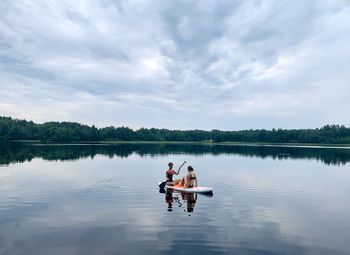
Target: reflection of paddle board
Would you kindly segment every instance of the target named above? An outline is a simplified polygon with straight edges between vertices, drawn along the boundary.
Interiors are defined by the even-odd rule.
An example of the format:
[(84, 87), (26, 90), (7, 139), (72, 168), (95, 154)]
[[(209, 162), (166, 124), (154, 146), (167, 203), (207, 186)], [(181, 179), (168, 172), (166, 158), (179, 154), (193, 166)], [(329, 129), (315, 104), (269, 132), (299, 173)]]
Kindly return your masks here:
[(175, 190), (180, 191), (191, 193), (211, 193), (213, 192), (213, 188), (211, 187), (200, 187), (200, 186), (192, 188), (184, 188), (184, 186), (178, 185), (172, 186), (166, 185), (165, 188), (171, 189)]

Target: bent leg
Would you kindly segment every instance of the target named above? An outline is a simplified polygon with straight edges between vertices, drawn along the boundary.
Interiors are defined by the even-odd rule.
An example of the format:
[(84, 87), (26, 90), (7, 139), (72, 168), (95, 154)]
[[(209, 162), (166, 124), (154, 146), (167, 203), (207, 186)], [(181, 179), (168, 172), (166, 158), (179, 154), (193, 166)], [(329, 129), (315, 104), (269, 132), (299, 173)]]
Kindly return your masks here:
[(177, 179), (172, 182), (169, 182), (168, 185), (170, 186), (174, 186), (180, 184), (182, 180), (181, 179)]

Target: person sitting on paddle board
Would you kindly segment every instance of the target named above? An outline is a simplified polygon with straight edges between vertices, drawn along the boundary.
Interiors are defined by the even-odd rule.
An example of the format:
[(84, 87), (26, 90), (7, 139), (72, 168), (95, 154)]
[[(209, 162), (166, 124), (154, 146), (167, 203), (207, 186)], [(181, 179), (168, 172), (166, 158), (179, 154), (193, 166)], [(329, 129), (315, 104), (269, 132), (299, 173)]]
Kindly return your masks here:
[(181, 179), (178, 179), (171, 183), (169, 184), (172, 185), (178, 185), (183, 186), (186, 188), (191, 188), (196, 187), (198, 186), (197, 177), (196, 179), (196, 174), (192, 166), (188, 166), (188, 174)]
[(178, 175), (182, 166), (187, 163), (186, 162), (185, 160), (180, 166), (177, 172), (174, 170), (173, 169), (173, 163), (171, 162), (168, 163), (169, 168), (166, 172), (166, 181), (162, 182), (158, 183), (160, 190), (165, 188), (166, 185), (173, 185), (173, 176), (174, 174)]
[(190, 188), (197, 187), (198, 185), (196, 175), (192, 166), (188, 166), (188, 173), (184, 179), (185, 180), (184, 185), (186, 188)]
[(174, 174), (178, 175), (178, 173), (179, 173), (181, 166), (177, 172), (174, 170), (173, 169), (173, 164), (174, 163), (170, 162), (168, 164), (169, 169), (166, 172), (166, 176), (167, 182), (173, 182), (173, 176)]

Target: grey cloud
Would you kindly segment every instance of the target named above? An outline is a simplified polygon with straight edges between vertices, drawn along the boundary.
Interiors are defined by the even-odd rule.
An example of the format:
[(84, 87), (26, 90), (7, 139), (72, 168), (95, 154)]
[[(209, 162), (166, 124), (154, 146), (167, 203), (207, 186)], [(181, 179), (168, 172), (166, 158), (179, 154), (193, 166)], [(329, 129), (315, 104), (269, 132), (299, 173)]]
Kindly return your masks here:
[[(1, 1), (0, 6), (2, 13), (0, 20), (0, 58), (1, 98), (6, 107), (0, 107), (0, 114), (43, 121), (47, 113), (34, 98), (51, 99), (46, 104), (52, 118), (66, 119), (109, 125), (116, 122), (134, 126), (160, 126), (175, 125), (179, 128), (226, 128), (297, 127), (315, 126), (329, 123), (349, 124), (344, 111), (339, 111), (335, 116), (330, 113), (340, 106), (344, 110), (348, 105), (346, 98), (349, 94), (349, 80), (346, 68), (349, 64), (349, 49), (347, 35), (350, 31), (350, 5), (345, 1), (319, 1), (317, 5), (303, 1), (168, 1), (145, 2), (141, 1), (114, 1), (104, 0), (95, 2), (47, 1), (26, 2), (20, 1)], [(86, 102), (87, 97), (96, 107), (107, 107), (102, 115)], [(323, 103), (326, 99), (333, 104), (326, 108)], [(88, 109), (92, 112), (84, 117), (80, 114)], [(17, 94), (10, 93), (11, 87)], [(209, 114), (210, 118), (201, 117)]]
[[(168, 5), (166, 9), (162, 14), (164, 21), (164, 32), (169, 34), (170, 37), (175, 41), (179, 51), (184, 51), (183, 54), (187, 57), (187, 58), (197, 54), (205, 56), (207, 52), (203, 52), (211, 41), (218, 37), (222, 36), (225, 32), (225, 28), (224, 24), (225, 20), (237, 6), (239, 2), (235, 1), (230, 2), (216, 1), (204, 1), (200, 2), (192, 1), (184, 1), (180, 2), (174, 2)], [(187, 56), (184, 54), (190, 54)]]

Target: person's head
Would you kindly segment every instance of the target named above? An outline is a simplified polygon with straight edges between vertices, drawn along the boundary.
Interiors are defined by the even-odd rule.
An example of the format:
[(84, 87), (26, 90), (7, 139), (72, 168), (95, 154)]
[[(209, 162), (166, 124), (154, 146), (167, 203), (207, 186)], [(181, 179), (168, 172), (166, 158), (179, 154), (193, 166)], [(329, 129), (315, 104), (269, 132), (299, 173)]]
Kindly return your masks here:
[(172, 168), (173, 167), (173, 163), (171, 162), (168, 163), (169, 168)]
[(193, 167), (192, 166), (188, 166), (188, 168), (187, 168), (189, 172), (194, 171)]

